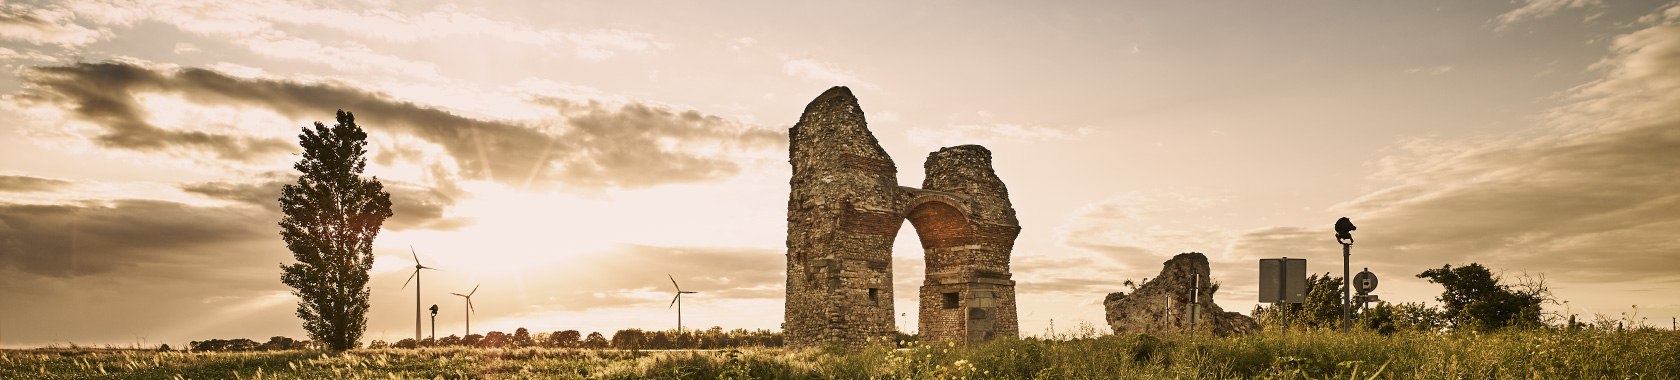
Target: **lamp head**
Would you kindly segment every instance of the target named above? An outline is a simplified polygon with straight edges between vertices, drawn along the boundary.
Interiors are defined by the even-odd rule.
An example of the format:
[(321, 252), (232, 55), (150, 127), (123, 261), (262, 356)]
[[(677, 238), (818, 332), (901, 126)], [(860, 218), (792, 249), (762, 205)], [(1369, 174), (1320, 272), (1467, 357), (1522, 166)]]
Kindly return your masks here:
[(1336, 239), (1344, 244), (1351, 244), (1353, 239), (1350, 232), (1357, 229), (1346, 216), (1337, 220), (1334, 227), (1336, 231)]
[(439, 311), (439, 307), (435, 304), (430, 307), (431, 316), (432, 315), (433, 316), (437, 315)]

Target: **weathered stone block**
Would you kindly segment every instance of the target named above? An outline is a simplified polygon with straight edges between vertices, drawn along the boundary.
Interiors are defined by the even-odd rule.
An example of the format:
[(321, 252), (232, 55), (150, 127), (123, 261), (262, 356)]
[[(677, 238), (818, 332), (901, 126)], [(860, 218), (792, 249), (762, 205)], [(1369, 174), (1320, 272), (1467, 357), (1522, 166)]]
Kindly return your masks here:
[[(1157, 276), (1142, 284), (1131, 294), (1117, 292), (1108, 294), (1103, 301), (1106, 320), (1116, 334), (1131, 333), (1166, 333), (1190, 331), (1190, 316), (1193, 310), (1197, 320), (1196, 330), (1208, 331), (1221, 336), (1258, 330), (1258, 324), (1251, 318), (1235, 312), (1225, 312), (1213, 301), (1215, 289), (1211, 286), (1210, 269), (1206, 256), (1199, 252), (1178, 254), (1163, 264), (1163, 269)], [(1191, 277), (1202, 280), (1200, 295), (1194, 294)]]

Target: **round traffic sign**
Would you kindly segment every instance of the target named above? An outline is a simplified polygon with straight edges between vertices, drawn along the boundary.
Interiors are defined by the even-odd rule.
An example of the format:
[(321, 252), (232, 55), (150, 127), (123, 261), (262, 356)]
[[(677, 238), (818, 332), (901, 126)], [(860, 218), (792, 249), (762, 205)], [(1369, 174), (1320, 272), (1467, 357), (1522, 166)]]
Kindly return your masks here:
[(1367, 269), (1354, 276), (1353, 283), (1354, 289), (1361, 294), (1369, 293), (1377, 288), (1378, 282), (1377, 276), (1371, 272)]

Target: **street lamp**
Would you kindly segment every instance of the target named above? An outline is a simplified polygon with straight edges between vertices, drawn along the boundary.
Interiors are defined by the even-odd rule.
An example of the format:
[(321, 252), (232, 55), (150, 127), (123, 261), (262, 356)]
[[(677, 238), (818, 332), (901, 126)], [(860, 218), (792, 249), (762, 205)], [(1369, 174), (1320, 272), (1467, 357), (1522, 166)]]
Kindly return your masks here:
[(1342, 323), (1344, 332), (1349, 331), (1351, 327), (1350, 314), (1351, 293), (1350, 270), (1350, 266), (1349, 262), (1351, 245), (1353, 244), (1353, 238), (1350, 232), (1357, 229), (1347, 217), (1342, 217), (1337, 220), (1334, 226), (1338, 243), (1342, 244), (1344, 248), (1344, 274), (1343, 278), (1344, 298), (1342, 305)]
[(430, 307), (431, 317), (431, 339), (435, 339), (435, 318), (439, 311), (439, 307), (435, 304)]

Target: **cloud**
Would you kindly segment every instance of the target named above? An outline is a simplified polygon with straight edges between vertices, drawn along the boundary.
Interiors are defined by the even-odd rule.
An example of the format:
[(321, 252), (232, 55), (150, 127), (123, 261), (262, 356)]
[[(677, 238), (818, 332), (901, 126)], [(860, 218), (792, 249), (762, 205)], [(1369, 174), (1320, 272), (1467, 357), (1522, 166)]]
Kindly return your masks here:
[[(289, 141), (266, 137), (190, 129), (207, 126), (189, 125), (166, 129), (146, 122), (150, 111), (137, 99), (147, 95), (168, 95), (201, 105), (256, 107), (299, 121), (331, 115), (337, 109), (352, 111), (370, 132), (410, 135), (439, 146), (453, 158), (462, 177), (521, 185), (546, 185), (555, 181), (586, 188), (615, 187), (637, 188), (662, 184), (713, 180), (734, 175), (739, 169), (731, 159), (733, 153), (784, 148), (784, 132), (742, 125), (720, 117), (632, 102), (620, 105), (545, 98), (534, 101), (558, 110), (567, 128), (551, 133), (511, 121), (475, 119), (334, 82), (305, 82), (281, 79), (234, 77), (207, 69), (154, 69), (122, 61), (33, 68), (25, 72), (26, 88), (15, 99), (25, 105), (67, 110), (73, 117), (104, 129), (93, 141), (103, 147), (151, 153), (181, 153), (210, 152), (216, 160), (251, 161), (270, 159), (295, 149)], [(288, 125), (258, 128), (293, 128)]]
[(58, 58), (33, 50), (28, 50), (21, 52), (8, 48), (0, 47), (0, 62), (4, 62), (3, 64), (8, 67), (12, 67), (23, 62), (42, 62), (49, 63), (58, 62)]
[[(1012, 259), (1011, 272), (1017, 284), (1018, 299), (1037, 298), (1052, 295), (1086, 297), (1121, 290), (1123, 282), (1128, 278), (1138, 280), (1154, 275), (1158, 270), (1150, 270), (1143, 267), (1130, 267), (1115, 264), (1115, 257), (1107, 255), (1109, 247), (1124, 250), (1131, 247), (1086, 246), (1059, 252), (1015, 255)], [(922, 284), (922, 277), (916, 276), (913, 283), (900, 286), (910, 290), (912, 295)], [(1139, 253), (1127, 258), (1141, 258), (1156, 257), (1145, 253)]]
[(112, 337), (133, 336), (136, 331), (169, 344), (212, 336), (274, 336), (278, 326), (292, 326), (282, 334), (295, 337), (296, 319), (291, 316), (292, 299), (278, 280), (279, 264), (292, 258), (279, 239), (275, 218), (254, 207), (205, 207), (165, 201), (125, 199), (110, 201), (84, 201), (51, 205), (0, 204), (0, 276), (8, 301), (36, 307), (7, 309), (7, 326), (28, 333), (8, 335), (8, 343), (36, 345), (67, 342), (112, 342)]
[(575, 311), (640, 304), (660, 307), (670, 301), (672, 286), (668, 274), (675, 277), (685, 291), (697, 291), (709, 301), (781, 299), (784, 295), (785, 265), (783, 252), (766, 248), (657, 246), (626, 244), (608, 252), (586, 256), (555, 268), (553, 275), (543, 279), (532, 279), (533, 287), (553, 289), (540, 305), (520, 305), (539, 309)]
[[(224, 277), (222, 268), (251, 268), (250, 262), (272, 258), (276, 264), (282, 256), (254, 254), (258, 252), (282, 253), (272, 220), (257, 210), (225, 207), (199, 207), (170, 202), (146, 200), (118, 200), (107, 202), (84, 202), (55, 205), (0, 204), (0, 267), (8, 267), (39, 275), (60, 277), (98, 275), (122, 271), (125, 277), (170, 276), (211, 279)], [(179, 268), (193, 269), (184, 273), (172, 272)]]
[(864, 88), (879, 88), (879, 86), (861, 79), (855, 74), (832, 63), (806, 58), (784, 59), (783, 68), (784, 73), (790, 76), (812, 80), (830, 85)]
[(1442, 75), (1452, 71), (1455, 67), (1448, 65), (1438, 65), (1440, 66), (1426, 67), (1415, 67), (1404, 70), (1404, 73), (1411, 74)]
[(74, 13), (68, 10), (42, 7), (34, 8), (16, 4), (0, 4), (0, 39), (26, 42), (37, 45), (56, 45), (66, 48), (74, 48), (93, 43), (110, 34), (104, 31), (91, 29), (74, 23)]
[(220, 200), (264, 208), (277, 213), (279, 209), (278, 200), (283, 186), (292, 183), (293, 178), (287, 178), (283, 172), (274, 172), (260, 175), (265, 180), (258, 182), (213, 182), (191, 183), (179, 185), (182, 191), (212, 199)]
[[(325, 65), (336, 69), (387, 73), (431, 80), (442, 80), (434, 64), (379, 53), (353, 40), (325, 41), (295, 37), (275, 27), (280, 18), (304, 13), (310, 10), (299, 5), (270, 2), (235, 3), (215, 1), (150, 1), (129, 3), (77, 3), (60, 7), (44, 6), (37, 8), (8, 7), (0, 10), (0, 36), (38, 44), (53, 44), (72, 49), (111, 37), (110, 27), (130, 27), (142, 21), (152, 21), (175, 26), (183, 31), (203, 36), (225, 38), (258, 54), (277, 59), (293, 60)], [(97, 25), (98, 31), (78, 25), (74, 21)], [(182, 47), (179, 43), (176, 49), (179, 54)]]
[(1523, 6), (1500, 15), (1493, 20), (1495, 24), (1495, 30), (1504, 30), (1520, 22), (1548, 17), (1567, 9), (1595, 8), (1604, 6), (1601, 0), (1526, 0)]
[[(280, 219), (277, 201), (280, 187), (296, 179), (281, 172), (261, 174), (256, 182), (209, 182), (180, 185), (184, 192), (230, 202), (224, 205), (200, 206), (157, 200), (123, 199), (108, 201), (83, 201), (41, 205), (0, 203), (0, 268), (13, 268), (34, 274), (55, 277), (99, 275), (122, 271), (124, 277), (144, 277), (175, 269), (203, 271), (213, 268), (271, 269), (265, 265), (250, 265), (270, 261), (277, 263), (285, 257), (274, 222)], [(387, 230), (450, 229), (463, 225), (465, 220), (445, 213), (454, 201), (436, 190), (412, 184), (383, 180), (392, 194), (394, 217), (386, 222)], [(68, 181), (19, 176), (0, 176), (0, 191), (49, 191), (70, 185)]]
[(49, 192), (65, 188), (72, 184), (70, 181), (56, 179), (35, 177), (19, 175), (0, 175), (0, 192), (15, 192), (19, 193), (32, 192)]
[[(6, 309), (7, 343), (12, 345), (83, 344), (132, 344), (137, 336), (145, 336), (149, 344), (165, 343), (177, 347), (190, 340), (201, 340), (209, 337), (304, 336), (293, 313), (295, 299), (278, 283), (278, 266), (268, 263), (260, 266), (261, 271), (230, 271), (224, 268), (204, 268), (160, 270), (146, 275), (60, 277), (42, 276), (0, 266), (0, 276), (7, 285), (6, 302), (31, 306)], [(203, 276), (239, 272), (241, 279), (217, 278), (214, 286), (205, 286)]]
[[(425, 76), (435, 74), (435, 68), (428, 64), (375, 53), (355, 41), (347, 41), (341, 46), (326, 41), (300, 38), (285, 32), (295, 26), (312, 31), (329, 30), (346, 33), (355, 38), (386, 42), (414, 44), (455, 36), (505, 41), (547, 48), (570, 47), (574, 56), (588, 60), (603, 60), (625, 53), (648, 53), (671, 48), (670, 43), (660, 41), (650, 34), (614, 29), (595, 29), (584, 31), (565, 31), (506, 22), (463, 11), (454, 5), (442, 5), (422, 13), (410, 13), (392, 9), (341, 9), (319, 4), (277, 1), (158, 0), (136, 3), (112, 4), (77, 4), (77, 12), (96, 22), (114, 25), (131, 25), (140, 21), (153, 21), (171, 25), (198, 35), (234, 39), (260, 54), (283, 59), (303, 59), (336, 66), (352, 65), (359, 69), (371, 69)], [(347, 61), (338, 58), (361, 58), (367, 62)]]
[(286, 36), (278, 33), (252, 36), (237, 42), (253, 52), (275, 58), (301, 61), (318, 64), (344, 71), (370, 71), (411, 77), (434, 81), (441, 81), (445, 79), (439, 74), (437, 65), (429, 62), (415, 61), (380, 53), (362, 44), (354, 42), (344, 42), (340, 45), (329, 45), (320, 41)]
[[(1367, 255), (1392, 264), (1424, 269), (1447, 263), (1480, 262), (1494, 267), (1544, 272), (1553, 280), (1580, 283), (1679, 281), (1680, 243), (1672, 238), (1680, 226), (1680, 179), (1673, 172), (1680, 164), (1680, 109), (1673, 106), (1680, 103), (1680, 24), (1655, 25), (1617, 37), (1610, 56), (1594, 66), (1604, 77), (1576, 88), (1569, 96), (1572, 101), (1547, 113), (1544, 125), (1515, 136), (1487, 138), (1466, 143), (1414, 141), (1402, 147), (1404, 152), (1378, 162), (1381, 168), (1375, 179), (1397, 184), (1338, 206), (1361, 227), (1357, 234)], [(1324, 245), (1328, 223), (1320, 228), (1263, 230), (1242, 236), (1236, 245), (1251, 256), (1280, 256), (1303, 244)]]
[(767, 129), (747, 128), (726, 119), (693, 111), (676, 111), (634, 103), (615, 107), (595, 102), (581, 103), (549, 98), (545, 103), (559, 109), (573, 128), (558, 137), (574, 145), (574, 155), (560, 160), (559, 176), (567, 183), (588, 186), (606, 186), (643, 187), (665, 182), (693, 182), (713, 180), (733, 176), (740, 168), (727, 157), (715, 155), (697, 155), (684, 153), (691, 150), (728, 151), (757, 150), (786, 147), (786, 133)]
[(597, 29), (581, 33), (569, 33), (564, 35), (565, 39), (574, 45), (574, 52), (578, 57), (590, 60), (603, 60), (614, 57), (621, 52), (649, 52), (662, 49), (668, 49), (670, 44), (656, 41), (650, 34), (633, 32), (616, 29)]
[(237, 161), (251, 161), (265, 156), (279, 154), (289, 150), (289, 143), (278, 139), (228, 135), (194, 130), (168, 129), (148, 123), (148, 113), (136, 98), (137, 93), (168, 90), (178, 78), (125, 63), (84, 63), (70, 66), (36, 67), (30, 69), (25, 76), (28, 86), (22, 94), (22, 100), (57, 104), (80, 119), (103, 127), (105, 132), (92, 140), (102, 147), (148, 152), (178, 152), (184, 150), (212, 152), (218, 159)]
[[(1128, 192), (1090, 203), (1074, 211), (1066, 221), (1055, 229), (1056, 244), (1068, 250), (1053, 255), (1031, 254), (1018, 255), (1015, 273), (1023, 291), (1036, 293), (1099, 294), (1122, 290), (1121, 284), (1126, 279), (1140, 280), (1158, 274), (1161, 263), (1178, 253), (1205, 250), (1221, 246), (1225, 235), (1212, 225), (1198, 225), (1196, 214), (1205, 213), (1226, 200), (1175, 192), (1153, 193)], [(1210, 261), (1224, 257), (1210, 252)]]
[(906, 136), (912, 143), (930, 146), (946, 146), (958, 144), (975, 144), (988, 145), (1004, 143), (1038, 142), (1068, 139), (1089, 136), (1093, 131), (1088, 127), (1071, 128), (1040, 125), (1026, 125), (1007, 123), (989, 123), (985, 124), (954, 124), (939, 128), (911, 128), (906, 131)]
[[(1133, 269), (1153, 271), (1154, 266), (1178, 253), (1205, 250), (1222, 246), (1227, 236), (1211, 222), (1207, 214), (1217, 206), (1229, 201), (1216, 197), (1192, 195), (1180, 192), (1147, 193), (1143, 192), (1127, 192), (1088, 204), (1075, 211), (1056, 231), (1059, 242), (1062, 246), (1098, 253)], [(1220, 255), (1209, 252), (1210, 259), (1218, 259)]]
[[(417, 229), (450, 230), (457, 229), (469, 223), (467, 218), (446, 216), (449, 207), (454, 205), (455, 200), (440, 190), (419, 185), (387, 179), (381, 179), (386, 191), (391, 194), (393, 217), (385, 221), (384, 228), (391, 230), (413, 230)], [(280, 220), (280, 213), (278, 201), (283, 186), (294, 183), (297, 175), (287, 172), (271, 172), (259, 176), (264, 179), (256, 182), (209, 182), (182, 184), (181, 191), (209, 198), (262, 208), (268, 220)]]
[(1639, 25), (1651, 25), (1659, 23), (1672, 23), (1680, 21), (1680, 3), (1672, 3), (1664, 8), (1640, 18), (1635, 22)]
[(729, 50), (739, 52), (752, 47), (757, 44), (758, 41), (754, 38), (750, 37), (741, 37), (730, 40)]

